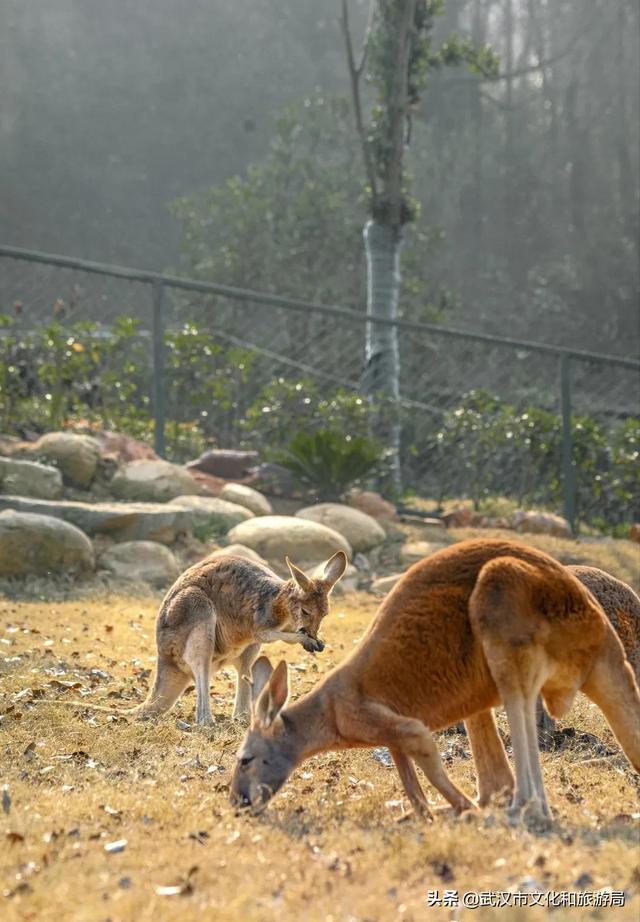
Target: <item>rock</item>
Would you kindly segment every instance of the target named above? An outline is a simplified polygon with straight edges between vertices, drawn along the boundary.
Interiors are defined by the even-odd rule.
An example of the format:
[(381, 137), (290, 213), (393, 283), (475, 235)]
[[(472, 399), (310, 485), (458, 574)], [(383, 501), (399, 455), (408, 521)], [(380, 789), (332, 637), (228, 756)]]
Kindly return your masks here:
[(100, 447), (103, 459), (114, 459), (119, 466), (136, 460), (161, 460), (152, 447), (146, 443), (121, 433), (104, 430), (99, 430), (94, 436)]
[(366, 551), (382, 543), (385, 539), (385, 531), (376, 520), (362, 512), (349, 506), (337, 503), (323, 503), (301, 509), (296, 512), (296, 517), (315, 522), (326, 526), (341, 534), (346, 538), (354, 552)]
[(98, 559), (98, 566), (108, 571), (116, 578), (146, 583), (161, 588), (169, 587), (177, 578), (180, 571), (174, 554), (165, 546), (151, 541), (133, 541), (117, 544), (103, 552)]
[(640, 523), (635, 523), (630, 526), (629, 533), (629, 540), (640, 543)]
[(167, 504), (121, 503), (85, 503), (81, 502), (36, 500), (17, 496), (0, 496), (0, 509), (12, 509), (22, 512), (56, 517), (74, 525), (90, 536), (105, 535), (116, 541), (149, 540), (171, 545), (179, 537), (193, 533), (193, 516), (188, 510)]
[(402, 573), (397, 573), (379, 578), (373, 581), (370, 587), (371, 592), (377, 595), (386, 595), (397, 584), (404, 574)]
[(21, 439), (15, 436), (9, 435), (4, 433), (0, 433), (0, 456), (10, 456), (17, 452), (19, 452), (25, 448), (25, 442)]
[(253, 512), (243, 506), (218, 498), (186, 495), (175, 497), (169, 504), (189, 511), (196, 529), (204, 529), (216, 534), (225, 534), (232, 528), (240, 523), (254, 517)]
[(258, 516), (236, 526), (228, 533), (229, 540), (248, 546), (262, 556), (276, 572), (282, 575), (288, 575), (284, 556), (289, 556), (291, 560), (304, 569), (312, 567), (325, 560), (339, 550), (343, 550), (350, 559), (352, 555), (350, 544), (342, 535), (330, 528), (316, 522), (292, 516)]
[(458, 528), (471, 527), (478, 521), (478, 514), (474, 512), (471, 508), (465, 507), (460, 507), (443, 514), (441, 517), (446, 526), (450, 528), (454, 527)]
[(242, 480), (249, 476), (251, 467), (256, 463), (258, 457), (256, 452), (239, 451), (233, 450), (216, 449), (205, 452), (197, 459), (186, 464), (188, 469), (195, 469), (208, 474), (228, 480)]
[(379, 493), (372, 491), (366, 491), (354, 490), (349, 493), (347, 500), (348, 505), (366, 514), (379, 521), (398, 521), (398, 514), (396, 508), (392, 503), (384, 499)]
[(31, 496), (36, 498), (53, 499), (58, 498), (62, 493), (62, 475), (57, 468), (32, 461), (4, 458), (0, 458), (0, 492), (4, 493)]
[(269, 515), (273, 513), (273, 509), (268, 499), (256, 490), (245, 485), (227, 482), (219, 494), (219, 498), (244, 507), (248, 509), (256, 515)]
[(253, 478), (253, 486), (263, 492), (273, 496), (296, 498), (302, 496), (296, 477), (288, 468), (273, 462), (262, 464), (252, 470)]
[(208, 558), (217, 558), (227, 556), (237, 556), (254, 562), (263, 564), (268, 566), (267, 561), (262, 558), (259, 554), (250, 548), (244, 545), (235, 543), (217, 549), (208, 555)]
[(409, 542), (403, 545), (400, 550), (400, 557), (403, 562), (407, 564), (411, 564), (430, 556), (447, 545), (441, 543), (424, 541), (417, 541), (415, 542)]
[(163, 460), (141, 460), (128, 463), (118, 470), (111, 482), (111, 491), (117, 499), (147, 502), (165, 502), (175, 497), (199, 492), (197, 484), (188, 472), (182, 467)]
[(54, 463), (61, 472), (65, 483), (78, 488), (87, 489), (93, 480), (96, 472), (101, 453), (99, 444), (95, 439), (89, 436), (60, 432), (53, 432), (44, 435), (29, 448), (31, 452)]
[(560, 537), (572, 538), (571, 528), (567, 520), (553, 513), (518, 510), (513, 515), (511, 521), (512, 526), (516, 531), (521, 533), (544, 534)]
[(224, 479), (213, 476), (193, 468), (188, 468), (189, 473), (197, 485), (199, 495), (208, 496), (218, 496), (227, 483)]
[(82, 573), (94, 570), (94, 554), (90, 540), (81, 530), (70, 524), (53, 517), (6, 510), (0, 513), (0, 576), (19, 577), (30, 575), (46, 575), (50, 573)]

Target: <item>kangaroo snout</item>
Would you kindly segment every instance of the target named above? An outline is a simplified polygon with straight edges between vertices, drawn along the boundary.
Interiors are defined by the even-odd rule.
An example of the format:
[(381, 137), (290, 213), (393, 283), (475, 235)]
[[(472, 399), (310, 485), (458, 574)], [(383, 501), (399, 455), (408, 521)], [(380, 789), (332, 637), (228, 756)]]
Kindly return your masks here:
[(306, 651), (312, 653), (321, 652), (325, 649), (325, 644), (321, 639), (310, 634), (305, 628), (301, 628), (298, 632), (302, 638), (301, 642), (303, 647)]

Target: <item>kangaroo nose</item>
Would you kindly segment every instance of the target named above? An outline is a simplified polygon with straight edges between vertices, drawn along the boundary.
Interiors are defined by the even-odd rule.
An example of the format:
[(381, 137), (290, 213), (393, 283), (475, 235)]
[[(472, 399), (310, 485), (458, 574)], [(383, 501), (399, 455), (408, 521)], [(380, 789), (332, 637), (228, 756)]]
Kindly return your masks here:
[(243, 792), (232, 792), (230, 798), (231, 804), (236, 807), (242, 809), (246, 808), (251, 806), (251, 802), (247, 794)]
[(316, 643), (318, 652), (322, 652), (324, 650), (325, 646), (324, 642), (319, 638), (316, 638)]

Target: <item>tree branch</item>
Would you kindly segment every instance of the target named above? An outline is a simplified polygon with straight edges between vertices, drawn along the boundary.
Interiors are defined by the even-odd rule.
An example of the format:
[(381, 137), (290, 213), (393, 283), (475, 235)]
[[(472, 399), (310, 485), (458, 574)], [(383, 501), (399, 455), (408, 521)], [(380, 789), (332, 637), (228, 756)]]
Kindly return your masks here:
[(370, 15), (359, 65), (356, 64), (349, 24), (347, 0), (342, 0), (342, 14), (340, 21), (345, 43), (356, 126), (361, 145), (367, 178), (371, 189), (374, 205), (378, 197), (376, 177), (363, 119), (360, 91), (360, 81), (366, 62), (371, 25), (373, 18), (373, 0), (370, 5)]

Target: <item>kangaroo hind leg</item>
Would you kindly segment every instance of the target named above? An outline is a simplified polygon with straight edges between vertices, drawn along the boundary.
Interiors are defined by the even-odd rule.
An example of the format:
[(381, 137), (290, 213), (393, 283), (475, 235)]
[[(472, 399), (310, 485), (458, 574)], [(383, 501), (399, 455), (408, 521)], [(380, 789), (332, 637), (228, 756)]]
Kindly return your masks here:
[(147, 701), (142, 704), (137, 715), (142, 719), (157, 717), (169, 710), (175, 703), (184, 691), (189, 681), (189, 677), (172, 663), (159, 657), (158, 660), (154, 685)]
[(531, 567), (514, 558), (504, 557), (492, 560), (482, 569), (470, 600), (469, 611), (473, 629), (482, 645), (488, 665), (506, 710), (511, 736), (515, 766), (516, 782), (510, 812), (515, 816), (528, 804), (544, 816), (550, 815), (541, 772), (537, 736), (536, 699), (552, 668), (544, 648), (548, 626), (535, 609), (532, 599), (537, 574)]
[(260, 644), (252, 644), (245, 649), (234, 663), (237, 675), (236, 693), (233, 712), (233, 719), (243, 720), (249, 718), (251, 711), (252, 692), (250, 683), (252, 676), (252, 667), (260, 651)]
[(477, 778), (478, 802), (480, 806), (486, 806), (492, 797), (504, 793), (513, 794), (514, 780), (504, 747), (498, 731), (492, 709), (472, 715), (464, 720), (474, 760)]
[(210, 704), (210, 684), (212, 660), (215, 652), (215, 632), (216, 616), (211, 605), (208, 619), (198, 621), (191, 630), (186, 641), (183, 658), (191, 670), (195, 681), (196, 695), (196, 724), (202, 727), (213, 726), (214, 722)]

